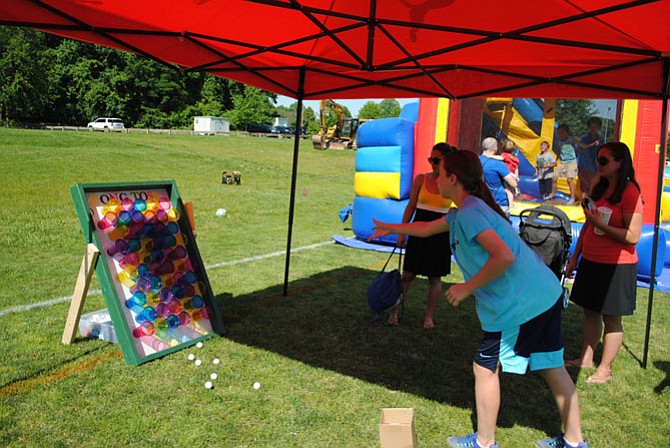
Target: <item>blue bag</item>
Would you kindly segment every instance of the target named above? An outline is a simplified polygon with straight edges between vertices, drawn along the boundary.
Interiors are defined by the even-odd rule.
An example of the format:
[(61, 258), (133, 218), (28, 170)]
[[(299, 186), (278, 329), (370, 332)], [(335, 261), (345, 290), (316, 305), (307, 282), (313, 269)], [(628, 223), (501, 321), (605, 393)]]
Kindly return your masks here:
[(402, 303), (403, 299), (400, 270), (402, 254), (402, 249), (400, 255), (398, 262), (398, 268), (388, 272), (384, 272), (397, 247), (394, 247), (382, 269), (369, 286), (367, 294), (369, 307), (375, 314), (375, 319), (379, 319), (381, 314), (392, 310)]

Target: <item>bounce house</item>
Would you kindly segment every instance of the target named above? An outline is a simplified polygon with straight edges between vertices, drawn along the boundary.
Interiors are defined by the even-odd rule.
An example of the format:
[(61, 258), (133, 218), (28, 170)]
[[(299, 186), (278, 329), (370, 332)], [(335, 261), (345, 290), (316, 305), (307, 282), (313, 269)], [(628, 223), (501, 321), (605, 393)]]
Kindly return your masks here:
[[(443, 140), (462, 149), (477, 150), (483, 136), (507, 137), (516, 143), (518, 149), (521, 196), (512, 214), (537, 206), (543, 202), (540, 196), (534, 163), (542, 140), (554, 142), (555, 127), (555, 99), (477, 98), (455, 101), (442, 98), (430, 98), (406, 105), (398, 118), (379, 119), (364, 123), (359, 129), (355, 166), (353, 206), (339, 216), (344, 220), (351, 213), (355, 240), (334, 236), (335, 241), (354, 247), (362, 247), (373, 232), (373, 218), (388, 222), (401, 222), (404, 210), (408, 202), (413, 178), (418, 174), (430, 170), (427, 160), (433, 145)], [(647, 204), (653, 204), (656, 196), (654, 172), (658, 162), (658, 152), (638, 149), (655, 141), (660, 132), (658, 101), (627, 101), (619, 101), (615, 138), (626, 143), (631, 149), (638, 179)], [(653, 221), (653, 207), (647, 206), (643, 219), (643, 231), (637, 247), (639, 256), (638, 279), (643, 286), (651, 277), (651, 261), (654, 230)], [(657, 258), (654, 273), (659, 288), (670, 291), (670, 246), (665, 230), (659, 234)], [(572, 223), (572, 252), (575, 247), (584, 219), (581, 206), (563, 206), (560, 199), (568, 199), (569, 188), (564, 178), (558, 184), (559, 200), (553, 204), (566, 212)], [(662, 199), (662, 221), (670, 223), (670, 168), (666, 174), (666, 190)], [(397, 235), (389, 235), (375, 240), (375, 250), (389, 250), (396, 240)], [(518, 217), (511, 216), (512, 224), (518, 228)], [(664, 266), (668, 266), (667, 279), (663, 279)]]

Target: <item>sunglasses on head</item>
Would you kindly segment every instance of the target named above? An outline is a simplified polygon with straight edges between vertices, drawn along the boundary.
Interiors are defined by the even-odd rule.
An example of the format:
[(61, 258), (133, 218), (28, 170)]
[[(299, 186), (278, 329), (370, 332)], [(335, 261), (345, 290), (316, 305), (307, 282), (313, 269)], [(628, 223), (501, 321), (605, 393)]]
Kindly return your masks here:
[(598, 157), (596, 161), (598, 165), (605, 167), (611, 160), (605, 157), (601, 156), (599, 157)]
[(430, 157), (427, 159), (431, 164), (435, 165), (439, 164), (442, 159), (438, 157)]

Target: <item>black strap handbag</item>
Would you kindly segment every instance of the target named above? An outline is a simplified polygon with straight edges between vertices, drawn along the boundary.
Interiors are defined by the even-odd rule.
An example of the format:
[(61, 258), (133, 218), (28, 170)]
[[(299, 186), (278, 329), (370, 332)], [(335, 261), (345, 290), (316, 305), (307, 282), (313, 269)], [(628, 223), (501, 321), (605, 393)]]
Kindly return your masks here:
[(368, 305), (375, 315), (375, 319), (379, 319), (382, 313), (389, 312), (402, 303), (403, 299), (401, 275), (400, 271), (401, 267), (402, 250), (399, 251), (398, 268), (388, 272), (385, 271), (388, 264), (398, 248), (397, 245), (390, 254), (380, 273), (374, 279), (370, 285), (367, 293)]

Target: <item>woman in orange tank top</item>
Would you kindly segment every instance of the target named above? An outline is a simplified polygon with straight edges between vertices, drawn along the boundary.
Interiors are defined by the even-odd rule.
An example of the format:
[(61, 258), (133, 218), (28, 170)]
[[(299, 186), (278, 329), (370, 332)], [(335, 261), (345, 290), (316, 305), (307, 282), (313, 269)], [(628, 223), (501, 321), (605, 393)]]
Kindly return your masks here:
[[(406, 246), (402, 277), (403, 298), (407, 298), (410, 284), (418, 275), (427, 276), (429, 281), (428, 307), (422, 328), (429, 329), (434, 327), (433, 317), (441, 292), (441, 277), (448, 275), (451, 271), (451, 251), (448, 232), (425, 238), (398, 235), (397, 246)], [(432, 149), (429, 159), (432, 168), (432, 172), (418, 174), (413, 182), (409, 201), (403, 215), (403, 223), (419, 221), (432, 221), (444, 216), (451, 206), (451, 201), (441, 196), (437, 184), (440, 163), (444, 155), (456, 149), (445, 143), (438, 143)], [(398, 306), (387, 320), (389, 325), (398, 325)]]

